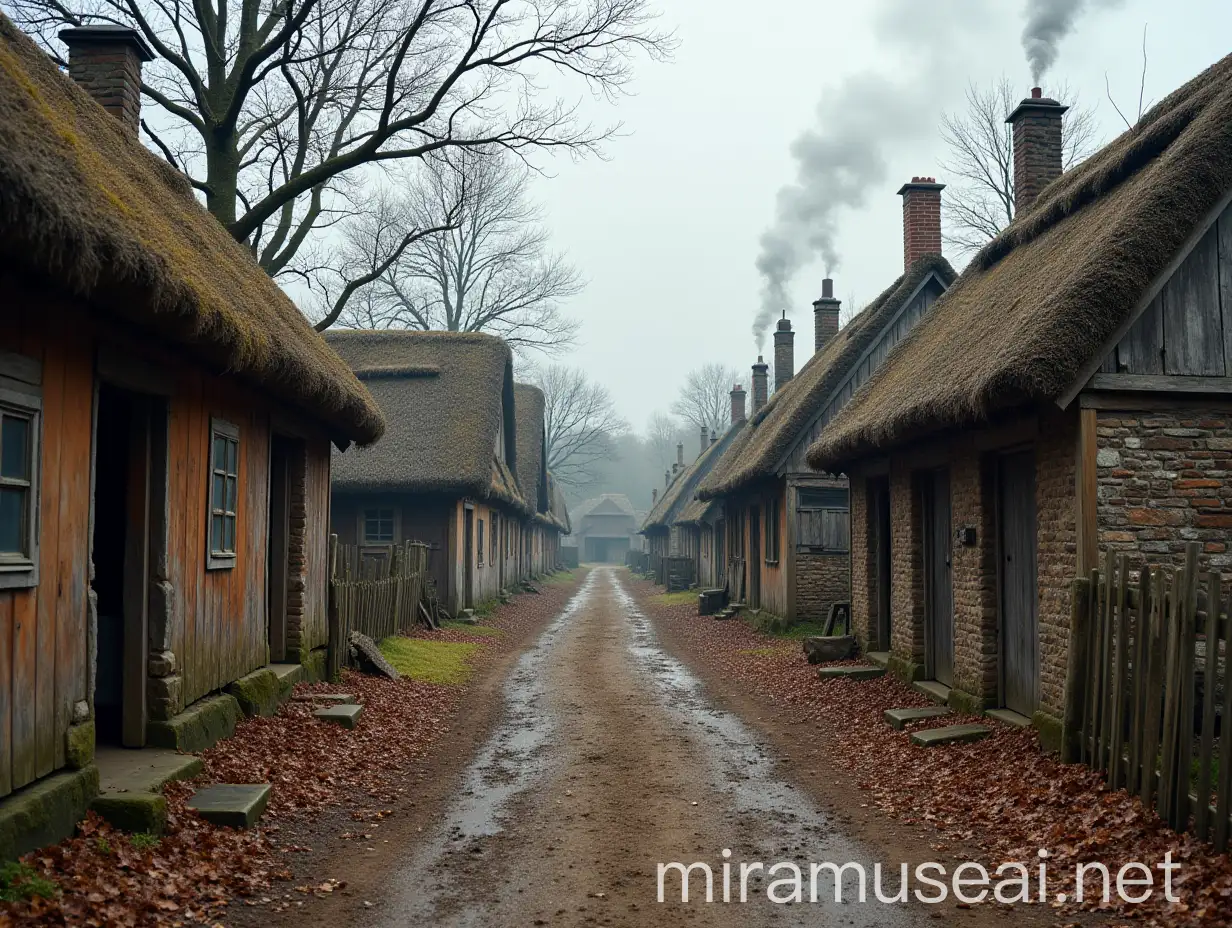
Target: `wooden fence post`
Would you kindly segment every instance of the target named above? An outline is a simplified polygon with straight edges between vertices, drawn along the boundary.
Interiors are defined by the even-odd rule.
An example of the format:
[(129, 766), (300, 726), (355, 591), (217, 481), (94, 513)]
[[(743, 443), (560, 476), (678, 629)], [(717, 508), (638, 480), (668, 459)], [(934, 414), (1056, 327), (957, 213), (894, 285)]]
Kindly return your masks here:
[[(1200, 840), (1208, 840), (1210, 835), (1211, 767), (1212, 762), (1215, 722), (1215, 699), (1220, 605), (1222, 600), (1219, 574), (1207, 573), (1207, 619), (1204, 630), (1205, 634), (1204, 694), (1201, 738), (1198, 757), (1197, 802), (1195, 813), (1195, 833)], [(1227, 730), (1228, 722), (1225, 716), (1224, 738), (1232, 736), (1232, 731)]]
[[(1218, 793), (1216, 803), (1216, 817), (1214, 839), (1216, 850), (1222, 852), (1229, 848), (1229, 817), (1232, 813), (1232, 598), (1226, 604), (1227, 620), (1224, 624), (1225, 670), (1222, 712), (1223, 726), (1221, 737)], [(1207, 607), (1217, 616), (1221, 610), (1222, 601), (1216, 601)]]
[(1077, 762), (1082, 755), (1081, 743), (1085, 735), (1086, 702), (1085, 697), (1088, 684), (1088, 652), (1091, 618), (1091, 582), (1084, 578), (1076, 578), (1071, 585), (1071, 613), (1068, 662), (1065, 693), (1062, 748), (1062, 761), (1068, 763)]
[(1188, 826), (1191, 810), (1189, 785), (1193, 753), (1196, 621), (1197, 601), (1199, 543), (1191, 542), (1186, 545), (1184, 603), (1182, 614), (1183, 621), (1181, 638), (1180, 715), (1178, 722), (1178, 769), (1176, 799), (1176, 830), (1185, 830)]

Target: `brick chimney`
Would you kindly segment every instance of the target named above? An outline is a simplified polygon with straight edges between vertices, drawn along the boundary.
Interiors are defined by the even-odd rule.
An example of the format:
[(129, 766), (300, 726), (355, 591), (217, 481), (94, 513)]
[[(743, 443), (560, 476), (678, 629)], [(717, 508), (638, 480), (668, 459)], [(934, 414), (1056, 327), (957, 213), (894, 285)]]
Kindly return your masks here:
[(677, 449), (677, 457), (676, 468), (683, 468), (684, 464), (684, 447), (683, 442), (678, 442)]
[(746, 392), (741, 384), (736, 384), (730, 393), (731, 405), (731, 424), (733, 425), (745, 421), (746, 417), (745, 406)]
[(1042, 189), (1062, 174), (1063, 169), (1062, 146), (1062, 131), (1063, 115), (1069, 109), (1053, 99), (1043, 97), (1040, 87), (1034, 87), (1029, 98), (1024, 99), (1005, 120), (1012, 126), (1013, 140), (1015, 200), (1015, 214), (1019, 215), (1029, 210)]
[(794, 333), (784, 311), (783, 317), (778, 321), (774, 334), (775, 384), (776, 391), (782, 388), (794, 375)]
[(699, 459), (703, 453), (704, 454), (709, 445), (709, 430), (703, 423), (700, 427)]
[(754, 415), (765, 405), (768, 399), (768, 366), (760, 354), (756, 362), (752, 366), (752, 400), (753, 406), (752, 411)]
[(652, 488), (652, 507), (657, 504), (658, 493), (657, 488)]
[(815, 324), (815, 352), (819, 351), (838, 333), (841, 302), (833, 297), (833, 282), (831, 278), (824, 278), (823, 283), (823, 295), (813, 303)]
[(665, 470), (665, 487), (669, 486), (671, 481), (671, 470)]
[(926, 255), (942, 255), (941, 218), (941, 192), (946, 185), (937, 183), (933, 177), (913, 177), (911, 182), (903, 185), (897, 193), (903, 198), (904, 267), (907, 272), (917, 260)]
[(60, 30), (59, 37), (69, 48), (69, 75), (106, 110), (121, 121), (134, 136), (138, 134), (140, 114), (141, 63), (153, 60), (155, 56), (148, 45), (136, 30), (119, 25), (90, 25)]
[(711, 429), (709, 437), (709, 441), (710, 445), (716, 444), (718, 440), (715, 430)]

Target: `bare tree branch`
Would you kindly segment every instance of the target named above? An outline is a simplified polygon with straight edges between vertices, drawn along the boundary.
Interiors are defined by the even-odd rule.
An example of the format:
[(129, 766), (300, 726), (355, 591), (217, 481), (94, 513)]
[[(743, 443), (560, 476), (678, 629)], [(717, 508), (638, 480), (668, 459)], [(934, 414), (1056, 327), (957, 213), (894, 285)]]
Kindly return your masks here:
[(735, 369), (719, 363), (708, 363), (689, 372), (685, 384), (676, 400), (671, 404), (671, 411), (698, 429), (702, 427), (720, 433), (730, 417), (730, 391), (740, 375)]
[(616, 412), (610, 394), (606, 388), (589, 381), (584, 371), (561, 365), (550, 365), (531, 370), (529, 379), (544, 392), (545, 400), (545, 437), (547, 448), (547, 467), (561, 483), (576, 488), (589, 487), (595, 480), (595, 464), (613, 456), (612, 440), (628, 431), (628, 425)]

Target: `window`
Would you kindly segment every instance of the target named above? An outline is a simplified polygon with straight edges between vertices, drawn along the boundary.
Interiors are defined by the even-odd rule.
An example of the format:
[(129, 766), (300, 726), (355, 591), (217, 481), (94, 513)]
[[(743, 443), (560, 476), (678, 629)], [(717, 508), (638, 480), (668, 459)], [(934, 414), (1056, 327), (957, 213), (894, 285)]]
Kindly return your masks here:
[(477, 524), (477, 561), (479, 566), (483, 566), (484, 562), (484, 519), (478, 519)]
[(798, 489), (797, 494), (797, 547), (801, 550), (829, 553), (847, 553), (850, 548), (850, 530), (848, 506), (848, 489), (843, 487), (813, 487)]
[(239, 428), (234, 424), (215, 418), (211, 423), (211, 467), (209, 539), (209, 568), (229, 568), (235, 565), (237, 544), (238, 473)]
[(499, 516), (494, 512), (491, 517), (492, 522), (490, 548), (490, 562), (494, 564), (498, 563), (499, 557), (499, 552), (498, 548), (499, 542)]
[(36, 360), (0, 351), (0, 589), (36, 586), (38, 581), (38, 489), (41, 399), (41, 364)]
[(777, 564), (780, 558), (780, 542), (781, 500), (776, 497), (770, 501), (766, 515), (767, 520), (765, 545), (766, 551), (766, 563), (771, 564)]
[(393, 508), (371, 508), (363, 510), (363, 539), (365, 544), (390, 544), (395, 542), (395, 514)]

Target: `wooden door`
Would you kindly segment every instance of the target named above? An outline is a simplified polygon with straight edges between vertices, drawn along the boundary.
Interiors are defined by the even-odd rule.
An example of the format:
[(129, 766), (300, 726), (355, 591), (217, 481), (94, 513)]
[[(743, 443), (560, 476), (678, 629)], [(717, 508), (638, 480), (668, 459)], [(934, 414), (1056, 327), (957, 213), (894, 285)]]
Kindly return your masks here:
[(286, 660), (286, 635), (287, 599), (289, 576), (290, 504), (290, 466), (294, 442), (275, 434), (271, 442), (269, 519), (267, 551), (267, 588), (268, 640), (271, 662), (281, 662)]
[(748, 566), (749, 575), (748, 594), (748, 604), (751, 609), (760, 609), (761, 536), (760, 507), (755, 506), (750, 508), (749, 527), (749, 543)]
[(941, 469), (923, 474), (922, 487), (924, 522), (923, 532), (926, 612), (926, 672), (928, 677), (949, 686), (953, 685), (954, 646), (953, 637), (952, 552), (950, 482), (948, 470)]
[(1036, 536), (1037, 523), (1034, 452), (1025, 451), (1002, 456), (999, 463), (1000, 592), (1000, 656), (1002, 701), (1005, 707), (1030, 717), (1037, 707), (1039, 684)]
[(871, 517), (873, 533), (874, 578), (876, 593), (876, 627), (878, 646), (883, 650), (890, 650), (892, 629), (891, 612), (892, 579), (891, 557), (890, 492), (887, 478), (870, 482)]
[(473, 608), (474, 602), (473, 582), (475, 565), (475, 511), (471, 508), (465, 508), (464, 513), (465, 522), (464, 541), (464, 575), (463, 608)]

